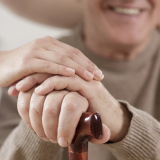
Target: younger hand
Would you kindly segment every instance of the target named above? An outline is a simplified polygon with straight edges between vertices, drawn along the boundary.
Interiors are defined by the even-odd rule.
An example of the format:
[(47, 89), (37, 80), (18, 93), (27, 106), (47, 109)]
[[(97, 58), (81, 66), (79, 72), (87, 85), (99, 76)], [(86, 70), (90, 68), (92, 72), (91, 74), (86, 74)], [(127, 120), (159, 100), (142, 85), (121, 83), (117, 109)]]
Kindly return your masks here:
[(85, 56), (79, 50), (72, 47), (56, 40), (51, 37), (45, 37), (36, 40), (24, 46), (18, 48), (14, 50), (5, 52), (4, 53), (0, 53), (0, 68), (1, 74), (0, 85), (1, 87), (5, 87), (10, 85), (24, 78), (25, 77), (34, 73), (48, 73), (53, 75), (57, 75), (70, 76), (74, 75), (75, 73), (84, 79), (88, 81), (92, 80), (93, 78), (97, 80), (102, 80), (103, 76), (100, 70)]

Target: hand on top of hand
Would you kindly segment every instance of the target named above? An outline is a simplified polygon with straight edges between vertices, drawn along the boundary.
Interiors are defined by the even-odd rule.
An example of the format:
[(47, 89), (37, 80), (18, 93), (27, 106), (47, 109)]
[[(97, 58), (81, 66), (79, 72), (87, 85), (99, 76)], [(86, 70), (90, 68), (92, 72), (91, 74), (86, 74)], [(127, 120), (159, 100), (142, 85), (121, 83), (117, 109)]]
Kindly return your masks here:
[(127, 109), (127, 108), (121, 105), (107, 90), (102, 84), (101, 82), (93, 80), (88, 82), (76, 75), (74, 75), (70, 77), (58, 76), (53, 76), (44, 81), (39, 87), (35, 88), (35, 92), (40, 95), (45, 95), (53, 91), (54, 90), (59, 90), (66, 89), (66, 90), (79, 93), (87, 99), (89, 103), (89, 107), (87, 111), (94, 112), (98, 111), (101, 115), (103, 123), (107, 126), (108, 126), (111, 131), (111, 136), (110, 141), (114, 141), (112, 142), (118, 141), (124, 138), (127, 133), (130, 124), (131, 118), (131, 114)]
[[(101, 115), (102, 121), (104, 125), (110, 129), (111, 133), (110, 141), (114, 142), (122, 140), (125, 136), (127, 134), (131, 119), (131, 113), (123, 106), (119, 102), (114, 99), (101, 83), (101, 82), (93, 80), (91, 81), (86, 81), (78, 76), (74, 75), (70, 77), (58, 76), (53, 76), (47, 79), (37, 88), (33, 89), (34, 93), (32, 97), (28, 95), (28, 97), (22, 98), (21, 94), (22, 95), (29, 93), (31, 91), (25, 92), (20, 94), (18, 98), (20, 102), (18, 105), (20, 109), (19, 112), (22, 118), (23, 119), (30, 119), (27, 117), (31, 117), (31, 121), (34, 123), (32, 127), (36, 125), (40, 127), (42, 132), (44, 126), (40, 125), (41, 120), (37, 122), (38, 119), (36, 113), (42, 118), (46, 110), (45, 108), (49, 105), (45, 103), (43, 109), (43, 103), (46, 96), (48, 97), (53, 96), (50, 101), (52, 104), (53, 108), (49, 110), (54, 119), (55, 116), (57, 120), (53, 120), (57, 123), (57, 121), (61, 122), (60, 129), (61, 127), (66, 134), (65, 139), (70, 143), (72, 139), (69, 135), (75, 135), (69, 132), (71, 124), (74, 131), (76, 127), (75, 123), (77, 124), (80, 117), (83, 112), (87, 111), (92, 112), (96, 112), (98, 111)], [(82, 99), (78, 101), (76, 100), (82, 107), (72, 105), (72, 101), (70, 100), (66, 108), (64, 104), (64, 103), (57, 105), (57, 99), (59, 99), (54, 97), (56, 91), (66, 89), (68, 94), (68, 91), (73, 92), (77, 92), (88, 100), (87, 105), (80, 102), (84, 100)], [(46, 118), (44, 123), (48, 124), (51, 122)], [(68, 122), (70, 125), (66, 125), (65, 121), (68, 116)], [(38, 109), (43, 110), (43, 114), (36, 110)], [(57, 128), (52, 123), (50, 128)], [(62, 100), (64, 98), (63, 94), (60, 94)], [(24, 120), (28, 124), (30, 123), (29, 120)], [(36, 98), (38, 94), (42, 99)], [(32, 99), (36, 99), (33, 101), (32, 103)], [(26, 105), (28, 107), (22, 107)], [(29, 110), (24, 108), (30, 108)], [(42, 137), (41, 133), (39, 136)], [(55, 135), (53, 140), (55, 140)], [(54, 113), (56, 110), (56, 114)], [(26, 116), (27, 114), (28, 112), (28, 116)], [(43, 117), (42, 120), (43, 122)]]
[(77, 49), (70, 46), (52, 38), (53, 37), (45, 37), (43, 38), (37, 39), (34, 41), (28, 44), (11, 51), (7, 51), (2, 54), (0, 54), (1, 63), (0, 64), (0, 70), (2, 70), (1, 74), (0, 85), (1, 87), (5, 87), (10, 85), (24, 78), (25, 77), (34, 73), (48, 73), (53, 75), (57, 75), (70, 76), (74, 75), (75, 73), (84, 79), (88, 81), (93, 80), (91, 79), (101, 80), (103, 79), (103, 75), (101, 71), (83, 54)]

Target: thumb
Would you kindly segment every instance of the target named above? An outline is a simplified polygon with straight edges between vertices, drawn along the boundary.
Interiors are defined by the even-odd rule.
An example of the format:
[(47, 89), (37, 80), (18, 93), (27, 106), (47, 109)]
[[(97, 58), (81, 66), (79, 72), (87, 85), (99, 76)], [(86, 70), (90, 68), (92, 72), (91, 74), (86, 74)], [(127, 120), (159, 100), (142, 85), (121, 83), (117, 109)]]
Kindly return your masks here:
[(98, 140), (93, 138), (90, 139), (90, 142), (96, 144), (102, 144), (107, 142), (110, 138), (111, 134), (110, 130), (106, 125), (102, 124), (102, 126), (103, 134), (102, 139)]

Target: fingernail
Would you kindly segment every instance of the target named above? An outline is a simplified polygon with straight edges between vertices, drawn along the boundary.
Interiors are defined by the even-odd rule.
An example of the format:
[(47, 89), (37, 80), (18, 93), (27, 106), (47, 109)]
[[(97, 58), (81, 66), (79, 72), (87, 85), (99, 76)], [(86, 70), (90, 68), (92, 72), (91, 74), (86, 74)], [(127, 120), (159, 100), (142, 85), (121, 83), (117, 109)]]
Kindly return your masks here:
[(75, 70), (71, 68), (67, 68), (65, 69), (69, 72), (75, 73)]
[(86, 76), (93, 79), (94, 75), (86, 70), (85, 69), (84, 73)]
[(104, 75), (103, 75), (101, 70), (97, 69), (99, 70), (95, 70), (94, 75), (98, 78), (103, 79), (104, 77)]
[(63, 147), (67, 147), (68, 145), (68, 143), (66, 139), (62, 137), (61, 136), (58, 140), (59, 145)]
[(38, 92), (43, 88), (40, 86), (36, 88), (35, 91)]
[(57, 141), (55, 140), (50, 139), (51, 142), (53, 143), (57, 143)]
[(20, 87), (22, 85), (23, 81), (24, 80), (22, 80), (18, 82), (16, 86)]

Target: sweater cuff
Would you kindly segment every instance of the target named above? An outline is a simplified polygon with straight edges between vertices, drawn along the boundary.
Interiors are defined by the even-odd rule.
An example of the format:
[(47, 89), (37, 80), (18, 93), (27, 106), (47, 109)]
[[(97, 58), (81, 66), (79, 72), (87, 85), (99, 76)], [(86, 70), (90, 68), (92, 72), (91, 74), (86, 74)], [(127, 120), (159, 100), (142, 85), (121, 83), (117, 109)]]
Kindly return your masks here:
[(133, 115), (128, 133), (125, 138), (121, 141), (116, 143), (112, 143), (106, 144), (110, 150), (118, 159), (119, 160), (158, 160), (157, 156), (159, 151), (158, 150), (160, 143), (160, 123), (148, 114), (145, 112), (137, 109), (128, 104), (127, 102), (123, 101), (118, 101), (122, 104), (128, 108), (128, 109), (132, 114)]

